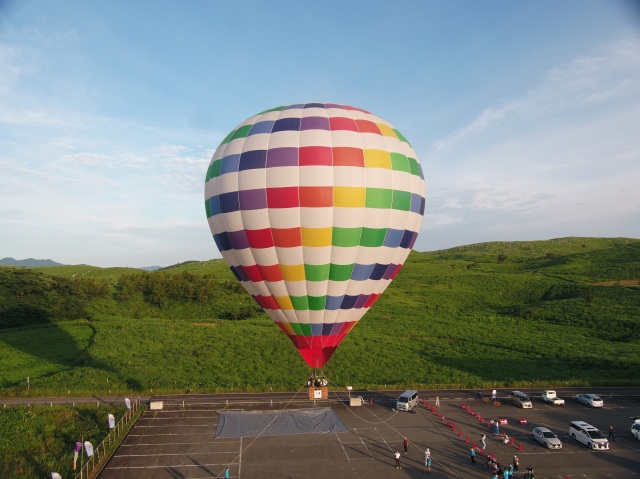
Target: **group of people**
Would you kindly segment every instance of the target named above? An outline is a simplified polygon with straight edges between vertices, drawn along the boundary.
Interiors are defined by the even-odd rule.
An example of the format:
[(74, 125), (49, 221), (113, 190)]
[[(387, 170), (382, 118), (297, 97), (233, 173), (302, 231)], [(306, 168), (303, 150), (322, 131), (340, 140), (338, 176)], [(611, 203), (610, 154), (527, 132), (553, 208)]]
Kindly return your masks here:
[[(487, 467), (492, 475), (493, 473), (492, 479), (512, 479), (514, 474), (518, 472), (519, 468), (519, 459), (516, 453), (514, 455), (512, 463), (504, 467), (497, 461), (494, 455), (490, 453), (487, 456)], [(525, 479), (534, 479), (533, 473), (533, 469), (530, 465), (524, 475)]]
[(307, 388), (316, 387), (326, 387), (328, 384), (328, 382), (324, 375), (320, 376), (310, 376), (306, 384)]
[[(497, 401), (497, 390), (495, 389), (492, 390), (491, 399), (493, 401)], [(482, 390), (479, 388), (477, 392), (477, 398), (478, 400), (482, 400), (483, 397)]]
[[(517, 454), (514, 454), (512, 462), (507, 466), (503, 467), (492, 453), (488, 453), (486, 465), (492, 475), (492, 479), (513, 479), (515, 473), (519, 473), (519, 459)], [(424, 472), (427, 473), (431, 472), (432, 460), (430, 448), (425, 449), (425, 460), (424, 464), (425, 468)], [(399, 448), (394, 452), (395, 465), (396, 469), (401, 469), (401, 459), (402, 455)], [(532, 466), (528, 466), (524, 474), (524, 479), (535, 479)], [(403, 439), (403, 449), (405, 456), (408, 452), (409, 441), (406, 435)], [(473, 446), (470, 451), (472, 464), (476, 465), (476, 450)]]
[[(424, 461), (425, 469), (425, 473), (431, 472), (432, 459), (430, 450), (428, 447), (425, 451), (425, 463)], [(399, 449), (397, 449), (394, 454), (395, 464), (396, 469), (402, 469), (400, 462), (401, 454)], [(406, 435), (403, 439), (403, 449), (405, 456), (408, 452), (409, 441)]]

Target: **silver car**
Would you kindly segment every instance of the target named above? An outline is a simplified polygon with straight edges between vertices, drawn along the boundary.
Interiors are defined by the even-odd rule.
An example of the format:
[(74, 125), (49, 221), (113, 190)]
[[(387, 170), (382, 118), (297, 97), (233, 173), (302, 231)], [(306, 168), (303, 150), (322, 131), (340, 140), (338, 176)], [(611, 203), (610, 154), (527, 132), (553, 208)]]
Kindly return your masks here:
[(543, 445), (544, 447), (552, 449), (562, 449), (562, 443), (558, 437), (552, 431), (545, 427), (537, 427), (532, 430), (532, 435), (535, 440)]
[(574, 397), (578, 402), (585, 405), (589, 407), (603, 407), (604, 404), (601, 398), (594, 394), (580, 394)]

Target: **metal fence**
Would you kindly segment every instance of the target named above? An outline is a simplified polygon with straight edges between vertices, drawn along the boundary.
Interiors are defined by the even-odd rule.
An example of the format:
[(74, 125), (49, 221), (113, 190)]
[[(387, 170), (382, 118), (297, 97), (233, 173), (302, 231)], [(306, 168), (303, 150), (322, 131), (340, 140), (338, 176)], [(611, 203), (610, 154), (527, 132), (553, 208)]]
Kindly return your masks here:
[[(94, 478), (105, 464), (106, 460), (119, 444), (123, 438), (124, 434), (129, 430), (129, 426), (131, 422), (135, 417), (141, 403), (140, 397), (130, 404), (131, 406), (117, 424), (111, 430), (108, 435), (98, 446), (94, 448), (94, 453), (80, 469), (79, 473), (75, 477), (75, 479), (89, 479)], [(85, 450), (80, 452), (84, 454)]]

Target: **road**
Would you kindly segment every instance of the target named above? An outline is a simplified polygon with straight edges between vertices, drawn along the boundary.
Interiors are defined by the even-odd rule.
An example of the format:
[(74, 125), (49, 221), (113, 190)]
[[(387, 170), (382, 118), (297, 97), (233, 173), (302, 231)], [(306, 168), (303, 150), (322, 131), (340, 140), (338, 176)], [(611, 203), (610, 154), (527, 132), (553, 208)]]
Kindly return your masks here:
[[(158, 401), (164, 401), (166, 405), (174, 406), (179, 405), (191, 406), (198, 405), (216, 407), (230, 404), (241, 405), (280, 404), (292, 401), (303, 401), (308, 404), (306, 397), (306, 390), (295, 392), (231, 393), (203, 394), (187, 394), (139, 395), (132, 393), (126, 396), (133, 400), (139, 398), (143, 404), (148, 404), (151, 400)], [(94, 396), (34, 397), (8, 398), (0, 398), (0, 403), (5, 407), (20, 405), (36, 404), (53, 405), (96, 404), (112, 404), (123, 403), (125, 395), (96, 395)], [(578, 394), (585, 393), (594, 393), (599, 395), (604, 399), (616, 397), (635, 397), (640, 398), (640, 387), (573, 387), (571, 388), (555, 388), (559, 396), (568, 399)], [(436, 396), (442, 398), (475, 399), (478, 390), (462, 389), (448, 389), (444, 390), (420, 390), (420, 398), (435, 400)], [(381, 399), (394, 399), (403, 391), (393, 390), (378, 391), (360, 390), (354, 390), (349, 394), (354, 397), (361, 396), (365, 401)], [(332, 390), (330, 399), (337, 401), (348, 401), (349, 393), (345, 390)], [(517, 388), (521, 391), (535, 398), (540, 395), (542, 388)], [(507, 402), (510, 390), (506, 389), (497, 390), (500, 401)], [(490, 396), (491, 390), (484, 389), (483, 393), (485, 397)]]

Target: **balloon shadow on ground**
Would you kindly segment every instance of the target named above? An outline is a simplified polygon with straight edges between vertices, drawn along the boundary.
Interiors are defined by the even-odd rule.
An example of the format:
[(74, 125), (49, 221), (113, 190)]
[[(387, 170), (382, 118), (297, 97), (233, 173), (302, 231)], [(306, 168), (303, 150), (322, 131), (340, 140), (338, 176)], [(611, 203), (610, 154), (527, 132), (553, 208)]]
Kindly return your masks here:
[[(79, 344), (78, 340), (61, 327), (54, 321), (48, 320), (38, 311), (34, 311), (37, 322), (24, 327), (0, 330), (2, 334), (0, 340), (15, 349), (21, 352), (42, 360), (58, 365), (62, 368), (36, 376), (31, 376), (32, 379), (49, 377), (54, 376), (64, 371), (69, 371), (79, 367), (86, 367), (110, 373), (126, 384), (127, 388), (133, 390), (141, 390), (142, 386), (138, 380), (123, 376), (121, 372), (107, 364), (92, 357), (89, 351), (93, 344), (97, 333), (95, 328), (89, 320), (76, 320), (78, 324), (91, 330), (90, 336), (85, 345)], [(43, 345), (42, 340), (35, 340), (28, 332), (47, 329), (47, 335), (46, 345)], [(22, 383), (22, 379), (18, 382), (12, 382), (0, 383), (0, 387), (6, 388), (19, 387)], [(5, 315), (10, 315), (12, 311), (6, 311)], [(24, 306), (19, 313), (24, 314)]]

